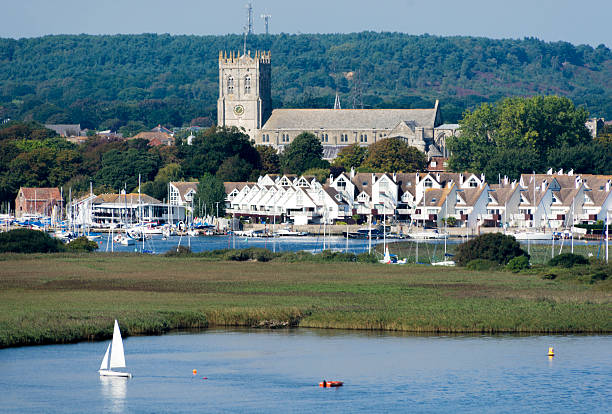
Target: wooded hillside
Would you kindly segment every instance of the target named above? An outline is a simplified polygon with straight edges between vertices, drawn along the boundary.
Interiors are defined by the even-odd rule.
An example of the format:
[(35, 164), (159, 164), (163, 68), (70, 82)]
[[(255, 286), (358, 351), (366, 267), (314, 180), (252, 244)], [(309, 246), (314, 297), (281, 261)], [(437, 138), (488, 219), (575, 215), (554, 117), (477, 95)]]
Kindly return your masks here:
[[(528, 96), (536, 94), (557, 94), (571, 98), (576, 105), (585, 105), (592, 116), (612, 117), (612, 52), (606, 47), (575, 46), (565, 42), (548, 43), (532, 38), (521, 40), (495, 40), (486, 38), (419, 36), (396, 33), (361, 32), (350, 34), (255, 35), (249, 37), (248, 49), (272, 50), (272, 94), (275, 107), (332, 107), (337, 88), (344, 108), (429, 107), (439, 98), (445, 122), (456, 122), (464, 109), (509, 96)], [(180, 36), (143, 34), (139, 35), (64, 35), (25, 39), (0, 39), (0, 118), (29, 119), (51, 123), (81, 123), (84, 128), (117, 129), (131, 121), (141, 122), (149, 128), (160, 123), (169, 126), (181, 126), (200, 116), (199, 124), (213, 123), (216, 118), (217, 81), (218, 73), (217, 59), (219, 50), (242, 50), (242, 36)]]

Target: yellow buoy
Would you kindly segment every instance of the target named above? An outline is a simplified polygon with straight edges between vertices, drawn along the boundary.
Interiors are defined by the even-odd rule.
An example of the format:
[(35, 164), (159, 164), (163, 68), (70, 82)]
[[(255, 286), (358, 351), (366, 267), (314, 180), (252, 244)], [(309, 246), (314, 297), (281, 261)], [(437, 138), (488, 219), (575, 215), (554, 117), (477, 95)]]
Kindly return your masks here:
[(548, 350), (548, 354), (546, 354), (550, 357), (554, 356), (554, 349), (553, 347), (549, 347)]
[(195, 369), (193, 369), (192, 373), (193, 371), (193, 375), (197, 375), (197, 370)]

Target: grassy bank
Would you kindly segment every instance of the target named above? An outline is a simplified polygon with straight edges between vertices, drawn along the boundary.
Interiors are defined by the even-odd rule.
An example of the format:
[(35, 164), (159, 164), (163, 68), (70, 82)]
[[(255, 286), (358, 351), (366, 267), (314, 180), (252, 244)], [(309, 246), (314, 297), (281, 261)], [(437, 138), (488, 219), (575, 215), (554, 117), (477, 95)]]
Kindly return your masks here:
[(64, 254), (47, 255), (0, 255), (0, 347), (31, 344), (56, 343), (107, 338), (112, 335), (112, 320), (118, 318), (126, 335), (159, 334), (175, 328), (203, 328), (213, 326), (294, 326), (332, 328), (397, 330), (417, 332), (530, 332), (534, 333), (589, 332), (612, 332), (612, 297), (609, 280), (596, 284), (579, 283), (569, 280), (548, 280), (534, 274), (514, 274), (502, 271), (473, 272), (460, 268), (439, 268), (421, 265), (395, 266), (365, 263), (257, 262), (214, 261), (204, 257), (169, 257), (144, 255)]

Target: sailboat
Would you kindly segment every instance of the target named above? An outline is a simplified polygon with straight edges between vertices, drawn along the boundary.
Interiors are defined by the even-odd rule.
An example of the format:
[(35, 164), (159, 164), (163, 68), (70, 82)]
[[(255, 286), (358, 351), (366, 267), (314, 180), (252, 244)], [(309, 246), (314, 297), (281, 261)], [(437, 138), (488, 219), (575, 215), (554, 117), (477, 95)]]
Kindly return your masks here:
[(113, 371), (113, 368), (126, 368), (123, 344), (117, 320), (115, 320), (113, 336), (112, 342), (108, 346), (99, 369), (100, 376), (111, 376), (132, 378), (131, 373)]

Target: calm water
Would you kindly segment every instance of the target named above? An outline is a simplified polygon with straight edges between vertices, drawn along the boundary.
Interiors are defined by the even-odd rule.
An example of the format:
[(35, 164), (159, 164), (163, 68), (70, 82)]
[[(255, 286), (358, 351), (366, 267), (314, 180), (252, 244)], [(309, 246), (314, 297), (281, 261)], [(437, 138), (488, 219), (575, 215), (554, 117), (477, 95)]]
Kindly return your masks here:
[[(611, 412), (612, 336), (499, 336), (425, 337), (298, 329), (289, 331), (212, 330), (199, 334), (176, 334), (157, 337), (135, 337), (124, 340), (127, 363), (133, 379), (103, 379), (96, 373), (108, 342), (20, 348), (0, 350), (0, 369), (1, 411), (11, 413), (36, 412), (54, 413), (65, 412), (143, 412), (372, 412), (463, 412), (486, 413), (517, 412), (594, 413)], [(345, 386), (337, 389), (321, 389), (316, 384), (323, 379), (345, 381)], [(557, 355), (552, 361), (546, 356), (547, 346), (554, 346)]]
[[(192, 252), (198, 252), (218, 249), (258, 247), (266, 248), (272, 251), (298, 251), (303, 250), (315, 253), (323, 251), (323, 236), (288, 237), (272, 238), (254, 238), (223, 236), (215, 236), (185, 237), (173, 236), (166, 240), (162, 240), (161, 236), (156, 235), (152, 239), (145, 241), (144, 248), (155, 253), (164, 253), (178, 244), (191, 247)], [(325, 249), (329, 249), (359, 253), (363, 253), (368, 251), (369, 240), (351, 239), (347, 240), (340, 236), (328, 236), (325, 240)], [(127, 246), (114, 245), (114, 251), (129, 252), (140, 251), (142, 247), (142, 241), (135, 245)], [(443, 251), (444, 240), (419, 241), (421, 245), (426, 244), (432, 246), (436, 243)], [(102, 235), (99, 245), (99, 251), (107, 251), (106, 235)], [(372, 251), (378, 243), (383, 243), (383, 239), (371, 241)], [(460, 243), (460, 240), (449, 240), (448, 243)], [(388, 238), (386, 242), (393, 242), (398, 240)], [(112, 250), (109, 244), (108, 251)]]

